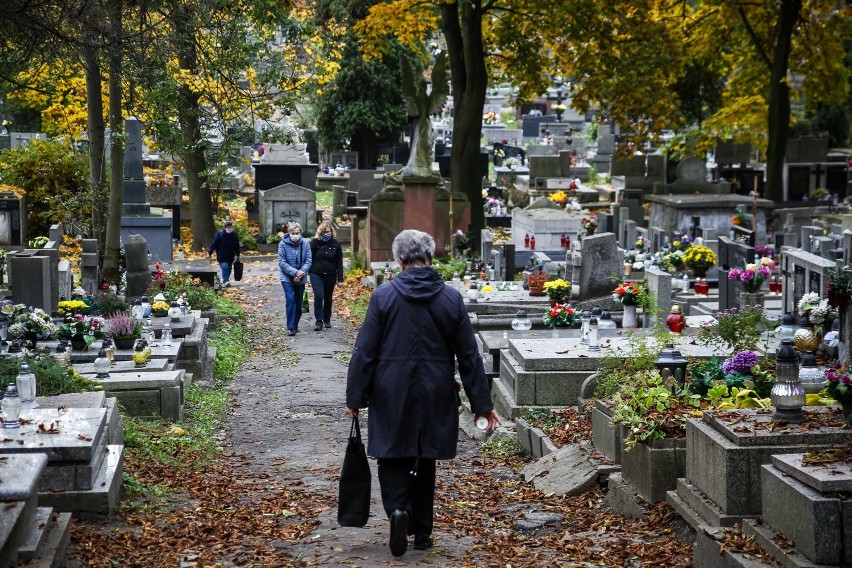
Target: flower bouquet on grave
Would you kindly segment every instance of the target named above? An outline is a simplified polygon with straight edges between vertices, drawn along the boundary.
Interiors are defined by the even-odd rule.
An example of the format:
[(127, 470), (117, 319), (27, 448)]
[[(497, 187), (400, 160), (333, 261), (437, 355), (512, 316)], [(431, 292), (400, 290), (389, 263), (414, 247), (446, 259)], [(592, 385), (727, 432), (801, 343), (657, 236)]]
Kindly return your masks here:
[(168, 302), (162, 301), (157, 301), (152, 304), (151, 312), (153, 317), (166, 317), (170, 306)]
[(824, 384), (825, 388), (825, 393), (836, 401), (841, 404), (845, 421), (848, 426), (852, 426), (852, 378), (848, 364), (835, 368), (830, 368), (825, 372), (826, 380)]
[(684, 234), (681, 238), (675, 238), (672, 242), (672, 249), (676, 251), (680, 251), (684, 252), (692, 246), (693, 246), (693, 240), (688, 234)]
[(544, 324), (549, 327), (578, 327), (581, 321), (580, 317), (570, 305), (558, 303), (547, 312), (546, 312), (542, 320)]
[(520, 159), (516, 157), (508, 157), (503, 163), (504, 166), (510, 168), (510, 169), (514, 169), (520, 166), (521, 164)]
[(850, 302), (850, 296), (852, 296), (852, 273), (849, 266), (843, 266), (842, 268), (832, 269), (828, 269), (828, 281), (826, 297), (830, 305), (837, 308), (845, 308)]
[(499, 118), (497, 114), (493, 111), (489, 111), (483, 115), (483, 122), (488, 125), (497, 123)]
[(729, 271), (728, 280), (738, 280), (743, 283), (744, 288), (747, 293), (758, 293), (764, 281), (771, 276), (774, 263), (769, 257), (762, 257), (759, 264), (747, 264), (744, 270), (735, 266)]
[(619, 283), (613, 293), (613, 299), (626, 306), (647, 306), (650, 297), (647, 285), (644, 281), (634, 281), (627, 283)]
[(829, 304), (828, 299), (821, 299), (818, 293), (811, 292), (802, 296), (797, 306), (797, 311), (801, 317), (806, 317), (814, 326), (822, 326), (827, 322), (831, 322), (836, 317), (836, 313)]
[(693, 245), (686, 250), (683, 257), (683, 261), (684, 265), (693, 270), (697, 276), (703, 276), (707, 270), (717, 264), (717, 256), (713, 250), (702, 245)]
[(469, 240), (463, 232), (459, 228), (453, 235), (453, 246), (455, 253), (459, 256), (464, 256), (465, 251), (467, 251), (470, 247)]
[(637, 237), (635, 244), (636, 251), (640, 253), (643, 252), (646, 245), (646, 241), (645, 236), (641, 235)]
[(502, 148), (498, 148), (494, 150), (494, 164), (499, 166), (503, 164), (503, 160), (507, 157), (505, 152)]
[(544, 289), (550, 299), (559, 302), (566, 298), (570, 294), (571, 283), (561, 279), (544, 282)]
[(563, 190), (559, 190), (548, 195), (548, 198), (555, 203), (559, 204), (560, 206), (564, 208), (568, 201), (568, 196)]
[(72, 345), (78, 348), (87, 347), (94, 341), (103, 337), (103, 323), (100, 319), (78, 314), (67, 315), (63, 324), (59, 327), (58, 336), (61, 339), (66, 339), (71, 341)]
[(117, 312), (105, 319), (105, 325), (111, 336), (116, 341), (116, 346), (122, 349), (131, 349), (134, 341), (141, 336), (142, 323), (136, 320), (132, 316), (129, 312)]
[[(4, 306), (4, 313), (10, 316), (11, 324), (8, 331), (9, 336), (18, 339), (22, 339), (29, 333), (34, 333), (38, 339), (47, 339), (56, 333), (56, 327), (53, 323), (49, 315), (40, 308), (29, 308), (22, 304), (12, 305)], [(11, 308), (11, 314), (7, 313)]]
[(591, 216), (586, 216), (581, 219), (581, 227), (588, 232), (594, 231), (598, 226), (598, 222), (596, 218)]

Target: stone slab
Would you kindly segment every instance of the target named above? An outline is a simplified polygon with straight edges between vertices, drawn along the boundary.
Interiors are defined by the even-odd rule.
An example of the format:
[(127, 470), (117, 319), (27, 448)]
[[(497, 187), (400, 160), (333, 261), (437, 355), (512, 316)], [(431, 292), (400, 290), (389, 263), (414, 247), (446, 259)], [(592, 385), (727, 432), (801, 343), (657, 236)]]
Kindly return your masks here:
[(142, 417), (153, 417), (160, 416), (161, 406), (161, 396), (160, 389), (151, 389), (135, 391), (127, 390), (111, 393), (111, 395), (116, 397), (129, 416)]
[(676, 490), (667, 492), (667, 501), (685, 518), (692, 528), (697, 530), (697, 526), (704, 525), (723, 527), (732, 527), (743, 520), (743, 515), (728, 515), (724, 513), (704, 494), (698, 489), (687, 478), (679, 478)]
[(623, 450), (623, 428), (619, 425), (613, 425), (612, 420), (612, 410), (600, 401), (595, 399), (594, 405), (589, 407), (587, 411), (592, 424), (593, 438), (594, 448), (615, 463), (620, 464), (621, 462)]
[(123, 474), (123, 446), (115, 445), (108, 445), (105, 458), (90, 490), (59, 491), (59, 492), (43, 491), (39, 493), (39, 505), (52, 507), (57, 511), (74, 513), (79, 516), (109, 516), (113, 513), (119, 497)]
[[(623, 357), (628, 351), (628, 340), (620, 336), (601, 339), (601, 351), (591, 352), (586, 345), (581, 344), (579, 338), (558, 338), (545, 342), (528, 339), (509, 339), (508, 350), (525, 371), (587, 371), (596, 372), (601, 364), (601, 359), (609, 348)], [(678, 347), (685, 358), (708, 359), (717, 352), (712, 348), (686, 343)]]
[(162, 371), (148, 371), (147, 369), (144, 371), (117, 373), (107, 378), (98, 379), (102, 385), (105, 392), (110, 393), (113, 397), (117, 391), (157, 389), (164, 387), (171, 387), (180, 385), (184, 374), (184, 370)]
[(51, 507), (39, 507), (34, 518), (30, 521), (29, 525), (26, 529), (24, 538), (21, 540), (18, 551), (19, 559), (25, 561), (32, 560), (38, 553), (46, 539), (52, 511)]
[[(37, 490), (37, 482), (47, 465), (48, 461), (47, 455), (42, 453), (7, 455), (0, 456), (0, 502), (26, 501)], [(0, 434), (5, 433), (4, 429)]]
[(31, 568), (60, 568), (65, 565), (65, 559), (71, 536), (71, 530), (72, 513), (58, 513), (50, 522), (46, 529), (47, 536), (35, 560), (30, 564)]
[(693, 565), (702, 568), (765, 568), (770, 565), (753, 557), (726, 549), (721, 542), (713, 537), (721, 534), (726, 529), (719, 527), (701, 526), (696, 532), (696, 538), (693, 550)]
[(23, 510), (23, 504), (19, 502), (15, 502), (6, 505), (0, 518), (0, 566), (7, 567), (17, 566), (18, 554), (18, 546), (19, 534), (22, 530), (20, 520)]
[[(703, 413), (702, 421), (738, 446), (759, 446), (815, 444), (823, 445), (840, 444), (852, 439), (852, 430), (845, 427), (838, 407), (808, 407), (804, 409), (805, 415), (811, 417), (832, 418), (831, 422), (837, 426), (814, 428), (807, 422), (803, 424), (790, 424), (785, 426), (769, 427), (774, 421), (771, 409), (740, 409), (733, 411), (712, 411)], [(750, 423), (757, 423), (760, 427), (753, 427)]]
[(825, 565), (818, 565), (812, 562), (794, 548), (784, 547), (780, 546), (775, 540), (777, 536), (783, 536), (778, 533), (757, 519), (745, 519), (742, 524), (741, 529), (743, 534), (749, 537), (753, 537), (755, 542), (776, 560), (779, 564), (785, 568), (819, 568)]
[[(152, 358), (148, 360), (143, 368), (137, 367), (135, 363), (131, 360), (121, 361), (115, 361), (111, 367), (110, 374), (132, 373), (139, 373), (142, 368), (145, 372), (168, 371), (172, 364), (165, 358), (152, 359)], [(81, 374), (94, 374), (94, 367), (93, 363), (77, 363), (73, 365)]]
[(822, 432), (818, 430), (809, 431), (799, 426), (776, 428), (771, 432), (751, 434), (736, 432), (731, 428), (728, 432), (734, 440), (715, 429), (707, 418), (714, 412), (705, 412), (702, 419), (691, 419), (687, 420), (686, 478), (720, 510), (722, 514), (745, 516), (761, 514), (760, 466), (770, 462), (772, 455), (804, 452), (835, 446), (852, 437), (852, 431), (843, 431), (839, 428), (830, 428)]
[[(14, 429), (4, 429), (0, 441), (0, 454), (22, 454), (43, 453), (48, 455), (48, 464), (69, 462), (90, 463), (98, 451), (98, 445), (102, 440), (105, 429), (106, 408), (69, 408), (64, 411), (37, 408), (22, 412), (22, 418), (32, 421)], [(48, 428), (53, 423), (60, 432), (56, 434), (43, 434), (38, 432), (39, 425)]]
[(536, 489), (559, 495), (578, 495), (597, 487), (599, 478), (598, 469), (594, 463), (590, 461), (588, 451), (577, 444), (571, 444), (541, 458), (525, 467), (521, 472), (526, 481), (531, 481)]
[(841, 492), (852, 493), (852, 464), (846, 463), (836, 463), (828, 465), (807, 465), (802, 463), (805, 454), (787, 454), (772, 456), (772, 465), (785, 474), (789, 475), (817, 491), (822, 493), (833, 492)]
[(614, 511), (620, 515), (628, 518), (637, 519), (645, 517), (645, 511), (642, 505), (642, 499), (638, 494), (634, 487), (624, 479), (621, 473), (617, 472), (610, 475), (607, 482), (606, 504)]
[(522, 406), (576, 406), (582, 384), (595, 371), (591, 370), (567, 371), (527, 371), (515, 360), (510, 351), (501, 351), (500, 370), (500, 377), (506, 385), (510, 387), (513, 403)]
[(685, 475), (685, 469), (686, 439), (661, 439), (646, 443), (638, 443), (630, 450), (624, 449), (621, 456), (621, 471), (623, 479), (633, 486), (642, 498), (649, 502), (660, 502), (666, 500), (666, 492), (676, 487), (677, 479)]
[(811, 561), (820, 564), (837, 564), (842, 560), (844, 546), (841, 510), (839, 499), (826, 496), (791, 477), (787, 476), (772, 465), (764, 465), (761, 469), (761, 487), (763, 502), (762, 516), (768, 525), (782, 533), (788, 539), (795, 543), (795, 547)]
[(53, 408), (58, 409), (63, 407), (70, 408), (100, 408), (104, 406), (106, 396), (103, 391), (91, 391), (93, 392), (73, 393), (69, 393), (46, 397), (36, 397), (36, 402), (43, 408)]

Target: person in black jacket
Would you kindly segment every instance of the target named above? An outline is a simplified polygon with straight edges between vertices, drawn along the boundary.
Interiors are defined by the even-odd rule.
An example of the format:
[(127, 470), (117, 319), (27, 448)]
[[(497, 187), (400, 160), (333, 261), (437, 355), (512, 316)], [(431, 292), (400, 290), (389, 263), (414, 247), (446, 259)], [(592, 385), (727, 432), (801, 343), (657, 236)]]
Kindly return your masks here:
[(343, 253), (341, 245), (335, 238), (335, 233), (331, 223), (326, 221), (318, 226), (315, 238), (311, 240), (312, 263), (309, 272), (310, 283), (314, 294), (314, 301), (315, 331), (321, 331), (324, 325), (326, 329), (331, 328), (332, 300), (333, 294), (336, 283), (342, 283), (344, 278), (343, 269)]
[(474, 414), (487, 420), (487, 429), (492, 430), (501, 422), (491, 403), (490, 390), (470, 320), (460, 293), (446, 283), (431, 266), (435, 245), (434, 239), (425, 232), (405, 229), (393, 240), (392, 253), (403, 270), (398, 276), (374, 290), (349, 363), (346, 396), (347, 416), (356, 417), (360, 409), (369, 406), (367, 454), (378, 459), (378, 473), (383, 504), (390, 521), (390, 550), (395, 557), (404, 554), (408, 546), (408, 534), (414, 534), (414, 548), (421, 550), (431, 547), (436, 461), (455, 458), (458, 438), (458, 392), (454, 376), (456, 360), (460, 378)]
[(231, 220), (226, 220), (223, 225), (223, 229), (215, 234), (213, 241), (208, 251), (210, 258), (216, 252), (217, 261), (220, 266), (222, 274), (222, 282), (224, 287), (230, 286), (230, 279), (233, 262), (239, 259), (240, 253), (240, 241), (233, 229), (233, 224)]

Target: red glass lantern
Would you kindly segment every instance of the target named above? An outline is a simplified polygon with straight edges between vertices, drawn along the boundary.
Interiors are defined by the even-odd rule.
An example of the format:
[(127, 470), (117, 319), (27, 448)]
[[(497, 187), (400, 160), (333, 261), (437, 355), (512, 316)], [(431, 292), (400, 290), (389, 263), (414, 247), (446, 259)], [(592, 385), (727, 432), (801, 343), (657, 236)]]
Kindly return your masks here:
[(676, 304), (672, 306), (671, 310), (665, 321), (672, 334), (680, 334), (686, 325), (685, 317), (682, 313), (679, 305)]
[(529, 242), (529, 246), (531, 250), (535, 250), (535, 246), (536, 242), (535, 239), (535, 235), (531, 236)]
[(529, 248), (530, 244), (530, 238), (528, 234), (526, 234), (524, 240), (524, 246), (525, 248)]
[(694, 291), (696, 295), (700, 295), (705, 296), (709, 295), (709, 285), (706, 280), (701, 278), (697, 278), (694, 284)]

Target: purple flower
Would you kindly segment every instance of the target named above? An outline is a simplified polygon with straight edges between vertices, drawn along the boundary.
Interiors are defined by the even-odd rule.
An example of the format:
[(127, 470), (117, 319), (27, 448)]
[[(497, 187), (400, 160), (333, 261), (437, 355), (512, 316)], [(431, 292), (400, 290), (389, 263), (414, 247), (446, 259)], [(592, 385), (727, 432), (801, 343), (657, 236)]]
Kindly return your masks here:
[(740, 272), (740, 280), (744, 282), (748, 282), (753, 280), (755, 276), (755, 272), (750, 270), (745, 270)]
[(769, 277), (772, 273), (772, 271), (768, 266), (762, 265), (758, 267), (758, 274), (764, 278)]
[(738, 353), (724, 361), (722, 367), (723, 372), (727, 374), (740, 373), (747, 374), (758, 362), (758, 355), (751, 351), (746, 350)]
[(840, 376), (840, 380), (843, 384), (848, 385), (852, 384), (852, 378), (845, 374)]
[(733, 280), (740, 278), (744, 271), (742, 269), (735, 267), (733, 267), (728, 274), (728, 279)]

